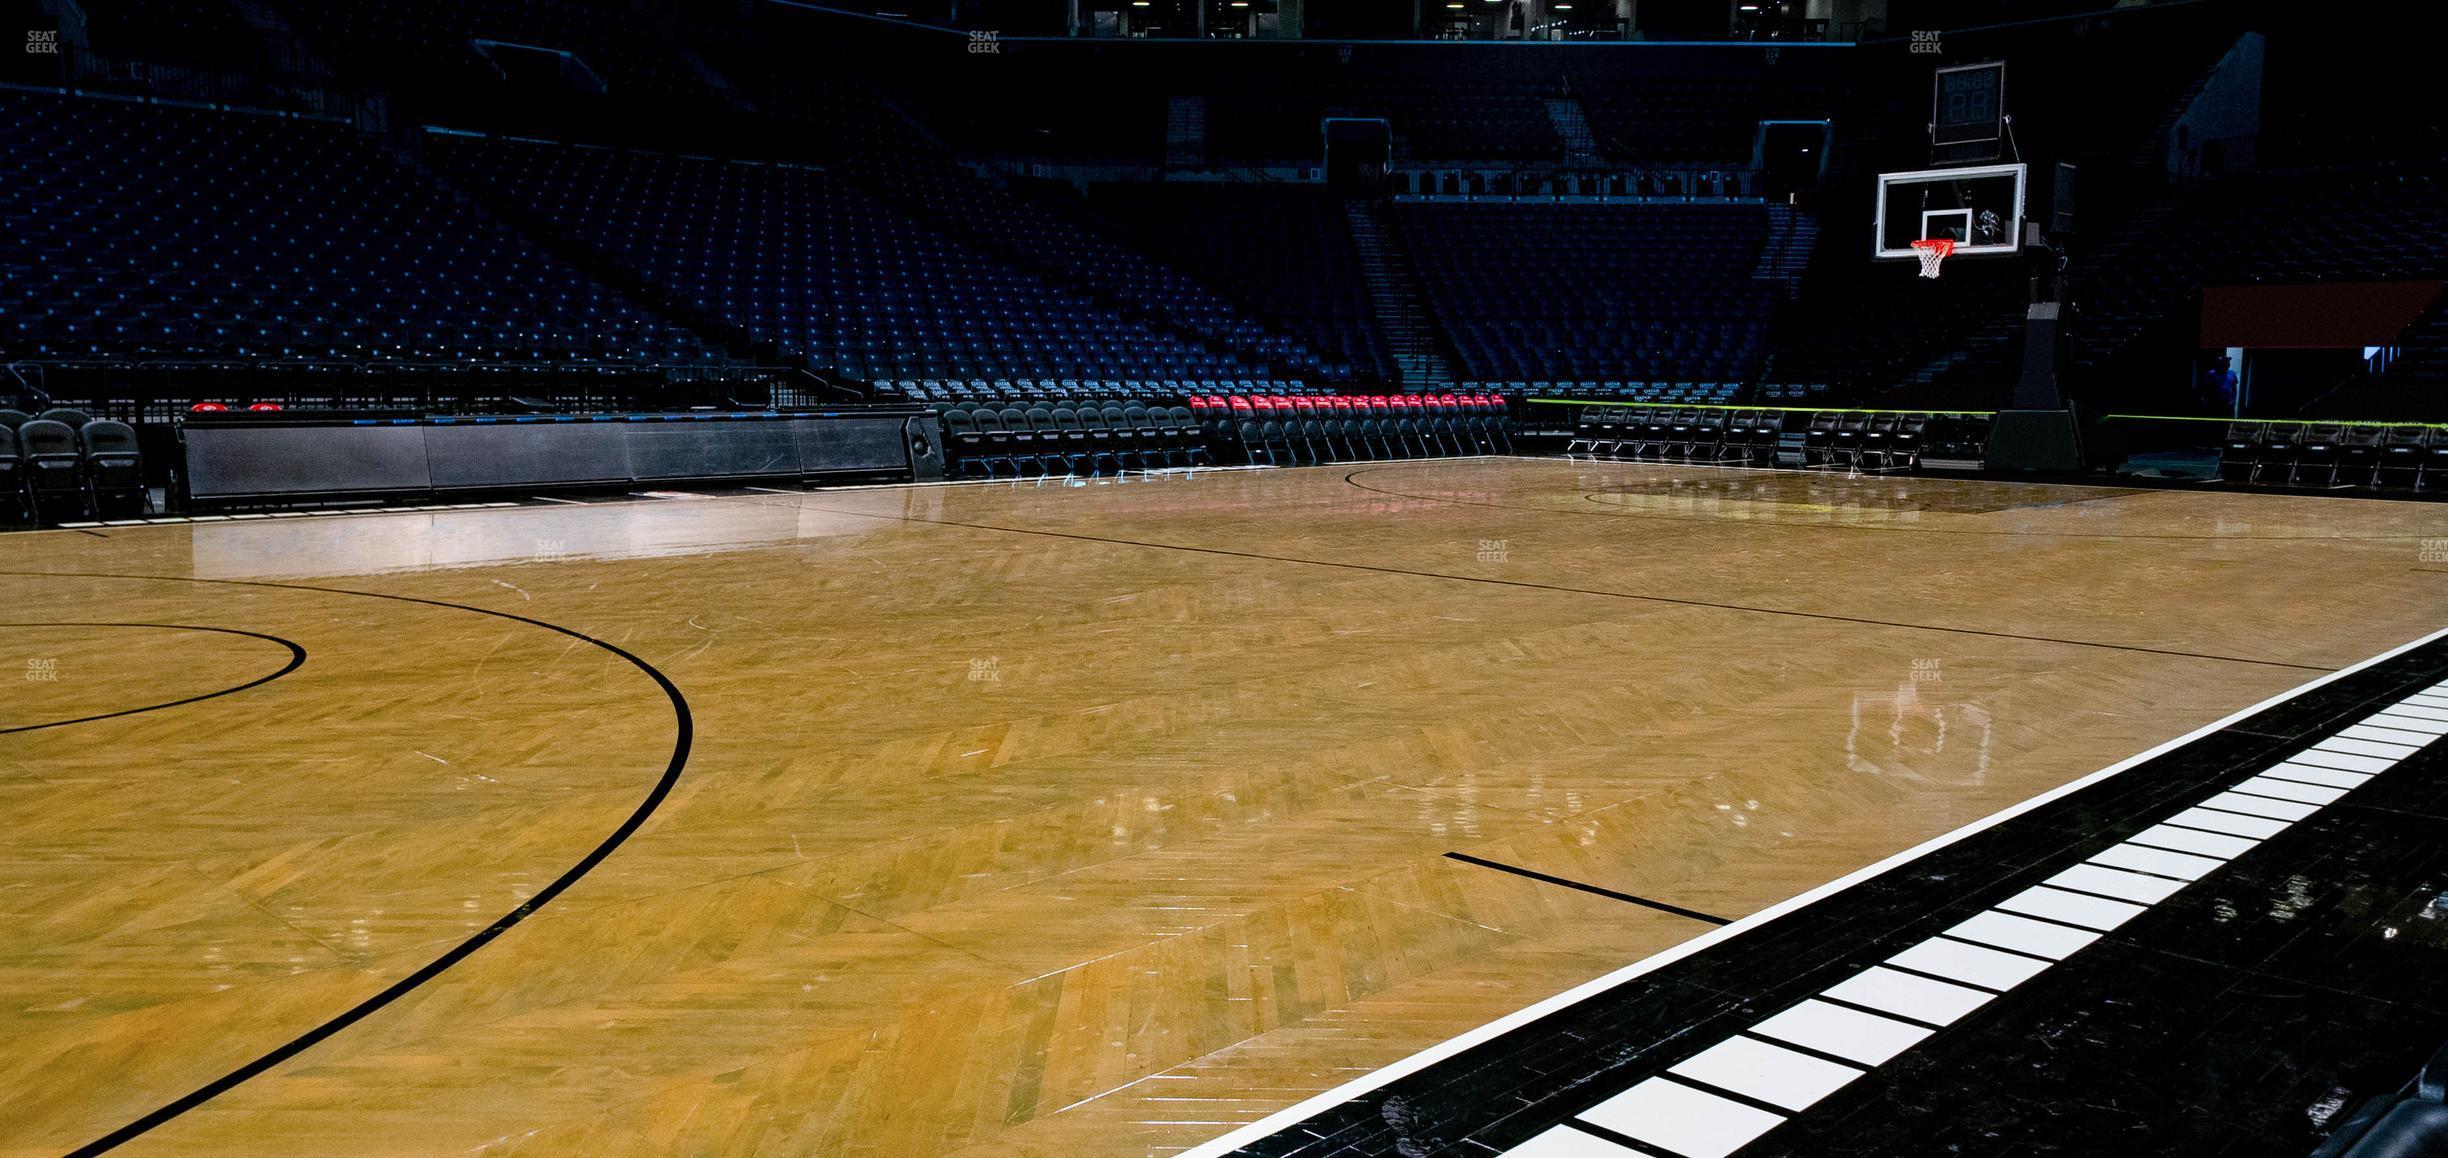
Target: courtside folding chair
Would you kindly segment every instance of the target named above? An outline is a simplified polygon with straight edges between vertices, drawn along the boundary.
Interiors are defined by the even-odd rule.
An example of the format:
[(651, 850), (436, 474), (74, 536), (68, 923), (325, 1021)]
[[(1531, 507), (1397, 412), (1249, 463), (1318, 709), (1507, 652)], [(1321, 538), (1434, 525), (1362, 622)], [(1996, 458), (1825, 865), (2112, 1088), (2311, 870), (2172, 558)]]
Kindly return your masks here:
[(1598, 454), (1600, 443), (1612, 433), (1607, 424), (1606, 411), (1613, 408), (1597, 406), (1587, 406), (1580, 408), (1573, 435), (1568, 441), (1565, 452), (1569, 457), (1583, 452), (1594, 456)]
[(52, 523), (82, 518), (87, 512), (82, 452), (74, 429), (57, 420), (39, 419), (25, 423), (16, 433), (30, 494), (34, 521)]
[(2374, 486), (2395, 489), (2414, 489), (2421, 474), (2425, 455), (2424, 439), (2427, 432), (2419, 427), (2394, 427), (2388, 429), (2378, 449), (2378, 458), (2374, 470)]
[(965, 475), (971, 473), (973, 468), (982, 469), (979, 463), (982, 441), (975, 418), (964, 407), (952, 406), (944, 409), (940, 416), (944, 430), (943, 438), (949, 455), (956, 464), (956, 470)]
[[(1036, 404), (1025, 409), (1011, 408), (1003, 412), (1015, 438), (1015, 460), (1023, 476), (1041, 476), (1053, 472), (1055, 464), (1063, 462), (1063, 433), (1051, 408)], [(1010, 421), (1016, 411), (1019, 417), (1016, 423)]]
[(12, 522), (31, 522), (33, 515), (33, 507), (17, 436), (17, 426), (0, 423), (0, 520)]
[(1668, 418), (1665, 442), (1659, 452), (1659, 458), (1689, 462), (1689, 453), (1696, 429), (1699, 412), (1692, 410), (1678, 410)]
[(1899, 424), (1899, 416), (1884, 414), (1871, 417), (1862, 433), (1862, 441), (1858, 454), (1862, 465), (1871, 469), (1886, 469), (1891, 465), (1890, 456), (1894, 434)]
[(2414, 487), (2418, 492), (2436, 490), (2448, 484), (2448, 428), (2432, 428), (2427, 433), (2423, 463), (2415, 480)]
[(1890, 467), (1909, 469), (1916, 469), (1924, 443), (1926, 429), (1930, 419), (1928, 415), (1908, 415), (1900, 419), (1891, 433), (1887, 453)]
[(2306, 428), (2298, 445), (2294, 469), (2288, 480), (2294, 486), (2328, 487), (2336, 484), (2341, 451), (2340, 442), (2341, 428), (2334, 424), (2316, 424)]
[(1663, 408), (1645, 408), (1639, 412), (1638, 428), (1633, 447), (1633, 457), (1645, 460), (1660, 460), (1664, 458), (1669, 444), (1674, 412)]
[(1827, 466), (1836, 462), (1836, 439), (1842, 416), (1821, 411), (1812, 415), (1805, 433), (1804, 462), (1811, 466)]
[(1841, 417), (1833, 434), (1831, 460), (1850, 469), (1859, 469), (1869, 423), (1868, 417), (1860, 415), (1848, 415)]
[(2259, 451), (2267, 426), (2262, 423), (2236, 422), (2227, 426), (2222, 446), (2218, 470), (2220, 479), (2227, 482), (2248, 483), (2253, 481), (2259, 466)]
[(1696, 463), (1713, 463), (1721, 461), (1723, 445), (1729, 420), (1729, 412), (1721, 410), (1703, 410), (1695, 416), (1683, 453), (1684, 461)]
[(2250, 481), (2282, 485), (2291, 482), (2303, 427), (2290, 423), (2272, 423), (2263, 428), (2254, 452), (2255, 466)]
[(2357, 487), (2377, 487), (2377, 473), (2381, 452), (2382, 428), (2371, 426), (2350, 426), (2341, 431), (2338, 440), (2338, 463), (2335, 478), (2338, 485)]
[(1214, 461), (1202, 426), (1186, 406), (1175, 406), (1168, 408), (1172, 423), (1181, 434), (1184, 464), (1192, 467), (1209, 465)]
[(79, 433), (83, 446), (83, 473), (91, 509), (101, 518), (128, 518), (143, 514), (148, 502), (136, 432), (131, 427), (117, 421), (104, 419), (87, 422)]

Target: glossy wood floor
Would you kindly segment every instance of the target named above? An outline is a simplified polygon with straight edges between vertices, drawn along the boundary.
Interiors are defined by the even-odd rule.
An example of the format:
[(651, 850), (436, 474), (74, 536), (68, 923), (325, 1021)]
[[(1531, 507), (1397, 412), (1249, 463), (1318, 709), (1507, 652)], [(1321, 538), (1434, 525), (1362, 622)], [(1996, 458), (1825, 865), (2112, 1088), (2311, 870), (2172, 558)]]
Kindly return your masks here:
[[(1706, 923), (1445, 858), (1452, 850), (1734, 919), (2441, 625), (2448, 579), (2422, 542), (2448, 538), (2448, 507), (2392, 502), (1804, 476), (1538, 459), (1203, 474), (1109, 483), (930, 487), (111, 528), (0, 537), (0, 1138), (0, 1153), (51, 1154), (97, 1139), (310, 1032), (406, 978), (406, 995), (136, 1138), (128, 1154), (1167, 1154), (1710, 928)], [(648, 803), (682, 743), (682, 712), (649, 671), (667, 676), (687, 710), (680, 775), (632, 835), (520, 924), (437, 972), (429, 964), (565, 877)]]

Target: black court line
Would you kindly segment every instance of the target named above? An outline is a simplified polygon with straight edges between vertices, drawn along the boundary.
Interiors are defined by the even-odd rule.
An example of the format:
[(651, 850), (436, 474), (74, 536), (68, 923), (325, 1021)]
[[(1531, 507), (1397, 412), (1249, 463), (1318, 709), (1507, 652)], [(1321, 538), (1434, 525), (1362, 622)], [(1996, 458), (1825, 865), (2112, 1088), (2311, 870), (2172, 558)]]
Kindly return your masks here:
[[(2304, 542), (2356, 542), (2422, 539), (2421, 534), (2364, 536), (2273, 535), (2078, 534), (2042, 531), (1966, 529), (1772, 521), (1639, 513), (1627, 509), (1614, 515), (1567, 508), (1536, 507), (1394, 491), (1357, 482), (1358, 476), (1392, 468), (1381, 466), (1349, 472), (1343, 481), (1357, 489), (1393, 497), (1458, 505), (1582, 518), (1626, 518), (1687, 524), (1722, 525), (1757, 529), (1847, 531), (1935, 535), (2043, 538), (2106, 541), (2130, 540)], [(2009, 483), (1992, 480), (1928, 480), (1933, 481), (1988, 481), (1995, 485), (2080, 486), (2089, 484), (2042, 483)], [(2185, 492), (2172, 488), (2119, 488), (2159, 493), (2248, 493), (2252, 492)], [(1751, 472), (1753, 468), (1715, 467), (1699, 463), (1695, 469)], [(1519, 460), (1571, 462), (1595, 460), (1546, 459), (1542, 456), (1513, 456)], [(1596, 494), (1632, 494), (1628, 491), (1597, 491), (1580, 495), (1587, 502)], [(1814, 474), (1819, 472), (1757, 471), (1763, 474)]]
[[(1593, 1123), (1577, 1120), (1571, 1125), (1575, 1129), (1627, 1148), (1630, 1153), (1637, 1154), (1644, 1152), (1639, 1147), (1645, 1145), (1629, 1137)], [(1652, 1144), (1647, 1144), (1651, 1150), (1658, 1149)]]
[(1718, 926), (1732, 924), (1729, 919), (1654, 900), (1454, 851), (1443, 854), (1447, 858), (1593, 894)]
[[(1451, 581), (1830, 622), (2001, 639), (2273, 667), (2323, 673), (2337, 670), (2323, 666), (2139, 646), (1792, 610), (1678, 597), (1613, 591), (1337, 561), (1055, 531), (793, 504), (792, 508), (920, 525), (952, 527), (1275, 562), (1288, 563)], [(720, 500), (773, 505), (743, 496)]]
[(48, 578), (88, 578), (199, 583), (366, 597), (464, 611), (538, 627), (589, 644), (617, 656), (650, 677), (669, 700), (675, 716), (675, 743), (663, 772), (647, 796), (618, 827), (575, 864), (529, 899), (432, 961), (369, 998), (265, 1054), (123, 1126), (70, 1152), (70, 1158), (102, 1154), (170, 1121), (308, 1049), (419, 988), (538, 911), (597, 866), (641, 827), (670, 793), (684, 769), (693, 741), (693, 717), (684, 695), (668, 677), (650, 663), (619, 646), (566, 627), (525, 616), (465, 604), (393, 594), (263, 581), (99, 573), (4, 571), (0, 575)]
[(288, 639), (263, 633), (228, 628), (193, 625), (137, 623), (63, 622), (0, 622), (0, 628), (130, 628), (209, 632), (254, 638), (282, 645), (291, 653), (288, 662), (278, 670), (242, 684), (173, 701), (64, 720), (0, 728), (1, 736), (97, 721), (177, 707), (237, 693), (277, 680), (300, 668), (308, 657), (302, 646)]

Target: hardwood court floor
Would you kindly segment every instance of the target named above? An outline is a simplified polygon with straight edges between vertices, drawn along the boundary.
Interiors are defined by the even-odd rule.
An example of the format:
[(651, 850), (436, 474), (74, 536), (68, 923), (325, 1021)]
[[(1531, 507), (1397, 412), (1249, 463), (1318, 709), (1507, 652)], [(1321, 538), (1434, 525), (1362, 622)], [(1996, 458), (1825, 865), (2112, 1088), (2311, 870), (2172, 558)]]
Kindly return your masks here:
[[(129, 1154), (649, 1153), (1134, 1155), (1173, 1152), (1713, 927), (1704, 921), (1445, 858), (1452, 850), (1723, 918), (1737, 918), (2434, 628), (2448, 609), (2448, 579), (2420, 543), (2448, 537), (2448, 507), (2405, 503), (1742, 472), (1548, 460), (1470, 460), (1055, 484), (905, 488), (134, 527), (0, 537), (0, 834), (0, 1153), (52, 1154), (101, 1137), (311, 1032), (397, 982), (406, 994), (136, 1138)], [(652, 802), (636, 831), (516, 927), (436, 971), (435, 960), (563, 880)]]

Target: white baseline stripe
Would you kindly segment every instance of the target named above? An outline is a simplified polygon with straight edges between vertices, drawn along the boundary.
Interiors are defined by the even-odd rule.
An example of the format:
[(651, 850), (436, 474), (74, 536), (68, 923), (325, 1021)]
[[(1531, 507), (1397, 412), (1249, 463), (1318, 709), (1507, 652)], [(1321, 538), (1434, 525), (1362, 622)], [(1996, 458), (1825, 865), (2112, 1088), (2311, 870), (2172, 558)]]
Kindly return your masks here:
[(2349, 738), (2339, 735), (2324, 740), (2314, 746), (2314, 750), (2349, 755), (2364, 756), (2393, 763), (2413, 754), (2418, 748), (2413, 745), (2396, 744)]
[(2286, 762), (2371, 774), (2387, 770), (2398, 761), (2394, 758), (2385, 759), (2339, 752), (2315, 747), (2299, 752), (2287, 758)]
[(2343, 729), (2338, 735), (2345, 738), (2405, 745), (2418, 748), (2433, 742), (2440, 733), (2430, 729), (2412, 731), (2393, 728), (2379, 715), (2365, 717), (2365, 722)]
[(2278, 694), (2145, 751), (1723, 926), (1466, 1032), (1183, 1152), (1180, 1158), (1219, 1158), (1320, 1112), (1454, 1056), (1558, 1010), (1566, 1008), (1846, 890), (2226, 728), (2267, 709), (2448, 636), (2446, 627)]
[(2343, 797), (2349, 790), (2263, 775), (2259, 775), (2232, 786), (2230, 791), (2315, 805), (2325, 805)]
[(2164, 825), (2198, 829), (2257, 839), (2266, 839), (2285, 829), (2291, 822), (2277, 819), (2245, 815), (2197, 807), (2189, 808), (2165, 821)]
[(2262, 777), (2344, 789), (2358, 787), (2370, 780), (2373, 774), (2346, 772), (2288, 763), (2282, 763), (2260, 773)]
[(2143, 905), (2062, 890), (2042, 885), (2036, 885), (1999, 903), (1997, 910), (2010, 913), (2021, 913), (2044, 918), (2064, 924), (2110, 932), (2146, 910)]
[(2372, 725), (2429, 736), (2448, 735), (2448, 722), (2434, 717), (2448, 714), (2426, 709), (2395, 707), (2366, 718)]
[(2129, 838), (2128, 843), (2141, 845), (2225, 860), (2239, 856), (2253, 848), (2259, 841), (2246, 838), (2201, 831), (2162, 823)]

